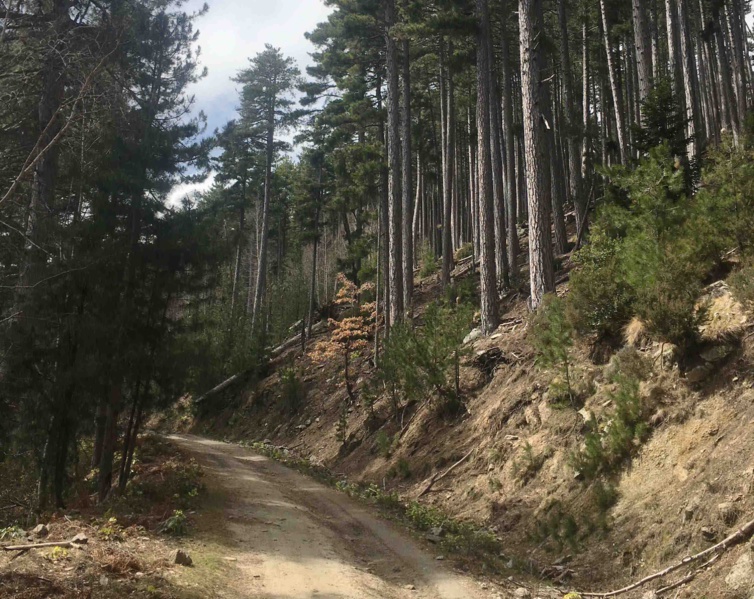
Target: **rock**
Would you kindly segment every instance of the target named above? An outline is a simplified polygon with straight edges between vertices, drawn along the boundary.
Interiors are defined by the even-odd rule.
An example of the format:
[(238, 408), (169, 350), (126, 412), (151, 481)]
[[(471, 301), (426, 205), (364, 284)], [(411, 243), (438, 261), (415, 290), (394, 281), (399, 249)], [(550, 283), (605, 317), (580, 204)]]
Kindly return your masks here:
[(514, 591), (513, 596), (517, 599), (527, 599), (531, 597), (531, 592), (527, 589), (522, 587), (519, 587)]
[(108, 585), (109, 581), (109, 579), (104, 575), (102, 575), (99, 580), (99, 582), (100, 586), (105, 587)]
[(699, 507), (699, 499), (695, 497), (688, 502), (683, 511), (683, 515), (682, 519), (684, 523), (691, 522), (695, 513)]
[(735, 525), (738, 519), (739, 515), (738, 509), (733, 504), (728, 502), (718, 504), (717, 509), (722, 521), (726, 526), (731, 527)]
[(705, 380), (712, 374), (713, 370), (712, 366), (708, 363), (703, 365), (698, 366), (687, 372), (686, 377), (687, 381), (691, 384), (695, 384), (703, 382)]
[(658, 596), (654, 590), (650, 590), (646, 592), (642, 595), (641, 599), (656, 599), (659, 597)]
[(440, 555), (435, 558), (437, 561), (441, 561), (445, 560), (445, 557), (442, 555)]
[(712, 527), (706, 526), (701, 528), (701, 533), (702, 537), (707, 541), (713, 541), (716, 539), (717, 535), (716, 531)]
[(473, 342), (482, 337), (482, 332), (480, 328), (475, 328), (464, 338), (463, 343), (465, 345)]
[(750, 553), (744, 553), (738, 560), (725, 579), (726, 584), (733, 590), (742, 590), (749, 591), (754, 585), (754, 564)]
[(80, 545), (87, 544), (88, 542), (88, 538), (86, 534), (84, 533), (79, 533), (75, 535), (71, 541), (72, 543)]
[(432, 527), (425, 536), (427, 540), (433, 543), (440, 543), (444, 534), (444, 531), (442, 527)]
[(140, 579), (145, 577), (145, 573), (139, 571), (134, 574), (135, 578)]
[(175, 549), (170, 555), (169, 559), (171, 563), (179, 565), (187, 566), (191, 566), (193, 562), (191, 558), (188, 553), (180, 549)]
[(305, 422), (305, 426), (311, 426), (312, 422), (312, 420), (311, 419), (307, 419), (306, 424)]
[(529, 427), (535, 428), (541, 426), (541, 419), (538, 410), (536, 406), (528, 406), (524, 412), (524, 416), (526, 423)]
[(296, 426), (296, 428), (297, 430), (302, 431), (306, 429), (306, 425), (302, 425), (304, 424)]
[(31, 532), (32, 535), (39, 538), (45, 537), (49, 534), (49, 530), (46, 524), (38, 524)]
[(415, 585), (411, 584), (408, 584), (403, 587), (407, 590), (416, 590), (416, 589)]
[(725, 359), (733, 352), (734, 348), (729, 345), (718, 345), (708, 349), (701, 353), (700, 356), (705, 362), (712, 363), (717, 363)]

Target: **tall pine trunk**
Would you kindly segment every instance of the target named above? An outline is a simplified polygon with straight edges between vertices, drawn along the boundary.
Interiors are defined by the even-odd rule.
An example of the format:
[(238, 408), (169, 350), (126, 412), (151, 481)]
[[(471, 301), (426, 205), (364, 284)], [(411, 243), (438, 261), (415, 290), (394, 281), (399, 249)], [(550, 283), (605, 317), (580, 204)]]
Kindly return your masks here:
[(494, 206), (492, 173), (490, 120), (491, 106), (490, 24), (487, 0), (476, 0), (477, 32), (477, 104), (476, 108), (478, 179), (478, 198), (480, 229), (480, 284), (481, 306), (481, 328), (484, 335), (492, 333), (499, 325), (497, 285), (495, 263), (495, 245)]
[(524, 137), (529, 221), (529, 236), (531, 308), (537, 309), (546, 293), (554, 291), (554, 282), (550, 211), (551, 207), (551, 195), (549, 166), (550, 162), (549, 151), (543, 118), (543, 109), (549, 105), (548, 83), (542, 79), (544, 58), (542, 45), (543, 25), (542, 0), (519, 0), (519, 17)]
[[(402, 42), (402, 62), (401, 66), (402, 94), (401, 118), (402, 136), (402, 188), (402, 260), (403, 278), (402, 282), (403, 296), (403, 306), (406, 316), (409, 320), (413, 318), (413, 307), (412, 303), (413, 289), (413, 266), (414, 262), (413, 251), (413, 241), (412, 218), (413, 213), (412, 198), (413, 187), (412, 166), (411, 111), (410, 45), (408, 39), (404, 38)], [(404, 0), (404, 7), (407, 7), (408, 1)]]
[(402, 222), (401, 168), (400, 111), (399, 72), (400, 68), (396, 41), (392, 30), (396, 23), (395, 0), (384, 0), (385, 10), (385, 29), (387, 92), (387, 144), (388, 166), (388, 268), (389, 290), (389, 310), (391, 325), (402, 322), (404, 314), (403, 297)]

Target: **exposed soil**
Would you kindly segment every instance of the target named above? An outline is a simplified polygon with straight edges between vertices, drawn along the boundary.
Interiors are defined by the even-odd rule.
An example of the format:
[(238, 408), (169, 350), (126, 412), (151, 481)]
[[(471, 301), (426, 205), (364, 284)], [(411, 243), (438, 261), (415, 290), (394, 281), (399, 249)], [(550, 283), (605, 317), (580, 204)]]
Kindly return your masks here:
[(391, 524), (374, 516), (343, 494), (324, 486), (269, 459), (237, 446), (187, 435), (170, 437), (180, 448), (195, 456), (205, 469), (208, 507), (199, 518), (197, 536), (208, 541), (225, 555), (221, 558), (232, 568), (223, 578), (227, 588), (221, 596), (242, 598), (298, 599), (324, 597), (331, 599), (391, 598), (471, 599), (501, 596), (486, 589), (469, 577), (455, 572)]
[[(554, 401), (548, 388), (555, 374), (537, 367), (528, 333), (525, 297), (513, 295), (502, 300), (503, 324), (495, 334), (469, 343), (475, 357), (493, 350), (503, 357), (488, 374), (468, 362), (460, 371), (466, 411), (455, 418), (443, 418), (431, 404), (407, 405), (396, 414), (386, 397), (375, 403), (376, 421), (371, 421), (364, 403), (349, 404), (336, 364), (320, 364), (296, 347), (276, 359), (270, 376), (257, 385), (229, 390), (192, 426), (202, 434), (246, 441), (269, 441), (355, 482), (374, 484), (439, 509), (453, 517), (486, 527), (498, 536), (517, 571), (554, 583), (564, 589), (610, 590), (619, 587), (705, 549), (754, 516), (754, 477), (751, 456), (754, 451), (754, 340), (749, 319), (722, 282), (710, 286), (710, 321), (704, 329), (705, 350), (729, 347), (724, 358), (717, 360), (695, 381), (675, 364), (667, 347), (641, 332), (628, 341), (635, 346), (645, 370), (640, 392), (650, 434), (626, 464), (606, 481), (616, 493), (607, 508), (599, 508), (595, 487), (577, 479), (569, 460), (584, 444), (586, 419), (593, 412), (602, 426), (609, 426), (615, 387), (609, 376), (615, 347), (607, 347), (597, 360), (592, 346), (582, 341), (573, 349), (573, 378), (580, 401), (575, 405)], [(754, 566), (740, 565), (750, 555), (748, 545), (729, 551), (710, 568), (679, 589), (679, 599), (748, 599), (754, 591)], [(279, 371), (282, 366), (294, 367), (307, 392), (299, 405), (291, 407), (283, 396)], [(433, 278), (417, 284), (417, 313), (441, 294), (438, 283)], [(358, 394), (374, 370), (366, 358), (356, 365)], [(428, 481), (472, 451), (470, 457), (424, 494)], [(347, 444), (341, 444), (335, 435), (345, 403), (348, 414)], [(672, 577), (627, 595), (632, 598), (673, 581)], [(567, 293), (567, 283), (562, 283), (558, 294)]]

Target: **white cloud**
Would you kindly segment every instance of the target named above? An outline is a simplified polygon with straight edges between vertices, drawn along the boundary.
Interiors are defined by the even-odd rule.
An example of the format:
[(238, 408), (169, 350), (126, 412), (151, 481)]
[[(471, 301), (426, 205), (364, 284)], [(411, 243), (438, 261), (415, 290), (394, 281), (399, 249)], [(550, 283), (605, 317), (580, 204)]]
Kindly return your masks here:
[[(196, 108), (205, 112), (208, 117), (208, 128), (210, 132), (235, 116), (235, 109), (238, 104), (238, 88), (230, 79), (249, 64), (247, 59), (264, 50), (266, 42), (280, 48), (284, 55), (294, 58), (302, 72), (311, 61), (309, 54), (314, 48), (305, 38), (304, 34), (326, 19), (330, 11), (321, 0), (208, 0), (210, 8), (208, 14), (196, 21), (196, 27), (200, 30), (201, 64), (209, 69), (208, 76), (193, 86), (192, 92), (196, 95)], [(205, 0), (190, 0), (185, 7), (188, 11), (200, 9)]]
[(193, 200), (196, 194), (200, 194), (207, 191), (211, 188), (215, 181), (216, 173), (212, 172), (205, 181), (198, 183), (187, 183), (178, 185), (173, 188), (167, 198), (167, 205), (170, 207), (177, 207), (185, 197)]
[[(195, 114), (202, 110), (207, 116), (207, 133), (210, 134), (235, 117), (238, 104), (238, 85), (231, 80), (239, 71), (247, 67), (249, 58), (264, 50), (267, 43), (280, 48), (284, 55), (294, 58), (303, 75), (311, 61), (309, 54), (314, 48), (303, 35), (315, 28), (318, 23), (326, 20), (330, 11), (321, 0), (208, 0), (209, 12), (195, 22), (200, 34), (198, 44), (201, 48), (200, 65), (208, 68), (208, 75), (190, 88), (189, 92), (195, 95)], [(209, 189), (215, 178), (214, 172), (205, 182), (175, 186), (168, 198), (168, 205), (175, 206), (184, 198)], [(206, 0), (188, 0), (183, 8), (188, 12), (198, 11)], [(290, 142), (292, 135), (285, 135)]]

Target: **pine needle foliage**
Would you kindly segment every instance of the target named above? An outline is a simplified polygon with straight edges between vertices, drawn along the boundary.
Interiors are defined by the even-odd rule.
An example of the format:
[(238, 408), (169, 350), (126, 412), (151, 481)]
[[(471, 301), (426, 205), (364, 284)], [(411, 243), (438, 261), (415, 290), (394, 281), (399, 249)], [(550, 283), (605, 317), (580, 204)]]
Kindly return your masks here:
[(538, 355), (537, 360), (540, 365), (549, 368), (555, 368), (562, 378), (568, 398), (573, 399), (571, 380), (572, 364), (570, 354), (573, 344), (573, 326), (566, 316), (566, 301), (551, 293), (545, 297), (539, 310), (533, 314), (531, 321), (531, 328), (534, 346)]
[(429, 305), (420, 324), (413, 328), (407, 324), (397, 326), (391, 329), (374, 383), (399, 395), (406, 401), (438, 401), (441, 409), (451, 412), (458, 411), (462, 402), (459, 377), (461, 358), (468, 353), (462, 343), (472, 320), (472, 309), (464, 303), (457, 306), (436, 302)]
[(613, 186), (607, 203), (598, 213), (589, 247), (580, 251), (576, 259), (582, 268), (573, 276), (573, 296), (569, 301), (569, 318), (579, 332), (614, 337), (633, 315), (639, 316), (653, 337), (676, 346), (682, 358), (698, 343), (700, 326), (706, 321), (706, 310), (699, 303), (703, 281), (721, 255), (722, 246), (719, 240), (719, 225), (708, 214), (708, 203), (688, 195), (684, 167), (674, 158), (670, 145), (666, 143), (651, 150), (635, 170), (615, 169), (611, 172)]
[(609, 396), (614, 408), (607, 416), (605, 425), (601, 425), (593, 415), (588, 423), (588, 428), (583, 447), (571, 456), (571, 466), (587, 481), (591, 481), (602, 475), (611, 474), (618, 471), (646, 439), (649, 433), (644, 406), (639, 390), (639, 380), (625, 376), (618, 376), (616, 390)]

